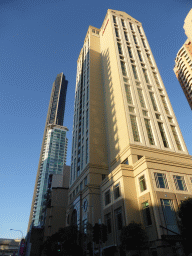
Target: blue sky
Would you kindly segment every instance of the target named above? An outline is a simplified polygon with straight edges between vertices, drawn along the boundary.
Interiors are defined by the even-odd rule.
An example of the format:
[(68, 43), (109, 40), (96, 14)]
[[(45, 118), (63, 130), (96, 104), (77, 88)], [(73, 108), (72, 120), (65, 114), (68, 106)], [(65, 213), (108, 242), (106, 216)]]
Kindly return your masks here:
[(183, 28), (184, 19), (192, 7), (192, 0), (186, 0), (101, 0), (94, 1), (82, 0), (32, 0), (0, 0), (0, 7), (0, 79), (1, 83), (0, 98), (1, 105), (0, 109), (1, 129), (0, 150), (1, 154), (0, 169), (0, 192), (1, 196), (0, 203), (0, 238), (15, 238), (20, 237), (20, 232), (10, 231), (10, 227), (26, 234), (35, 180), (43, 134), (52, 85), (58, 73), (63, 72), (69, 82), (68, 87), (64, 123), (69, 129), (68, 136), (69, 142), (67, 164), (70, 165), (73, 113), (76, 73), (76, 62), (80, 51), (89, 25), (100, 28), (105, 17), (108, 8), (123, 11), (142, 22), (147, 37), (166, 88), (189, 152), (192, 155), (192, 137), (191, 133), (192, 121), (192, 112), (173, 71), (174, 60), (178, 51), (186, 40)]

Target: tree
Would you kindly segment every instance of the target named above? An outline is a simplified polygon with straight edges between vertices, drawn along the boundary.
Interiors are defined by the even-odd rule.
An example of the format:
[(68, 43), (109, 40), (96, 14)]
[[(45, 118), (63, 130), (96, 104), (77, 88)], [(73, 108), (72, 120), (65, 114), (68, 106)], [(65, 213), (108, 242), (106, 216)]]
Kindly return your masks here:
[(77, 250), (78, 251), (78, 255), (82, 255), (82, 250), (79, 244), (78, 243), (78, 238), (79, 232), (77, 228), (77, 226), (71, 226), (67, 227), (59, 229), (59, 231), (50, 237), (47, 238), (43, 245), (43, 255), (50, 256), (54, 255), (54, 256), (58, 255), (58, 256), (62, 255), (61, 256), (65, 255), (66, 256), (71, 256), (76, 255)]
[(147, 238), (147, 235), (141, 223), (136, 223), (133, 221), (127, 226), (123, 227), (121, 233), (120, 237), (121, 245), (124, 250), (139, 250), (139, 255), (140, 253), (140, 249), (141, 249), (145, 246)]
[(182, 235), (185, 241), (183, 243), (184, 249), (187, 254), (192, 251), (191, 250), (192, 232), (191, 233), (192, 229), (192, 198), (188, 198), (183, 201), (182, 202), (179, 207), (178, 211), (179, 221), (179, 227)]

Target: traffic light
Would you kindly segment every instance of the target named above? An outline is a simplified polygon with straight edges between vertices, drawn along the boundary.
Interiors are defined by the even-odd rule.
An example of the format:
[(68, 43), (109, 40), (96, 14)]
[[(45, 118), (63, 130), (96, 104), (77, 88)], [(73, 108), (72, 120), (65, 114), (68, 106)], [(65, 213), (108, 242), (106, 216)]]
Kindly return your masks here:
[(93, 228), (93, 241), (97, 243), (99, 243), (100, 237), (100, 226), (97, 222)]
[(57, 252), (60, 253), (61, 251), (61, 246), (62, 246), (60, 242), (58, 242), (57, 247)]
[(108, 238), (107, 233), (107, 226), (105, 224), (101, 224), (101, 240), (104, 244), (106, 242)]

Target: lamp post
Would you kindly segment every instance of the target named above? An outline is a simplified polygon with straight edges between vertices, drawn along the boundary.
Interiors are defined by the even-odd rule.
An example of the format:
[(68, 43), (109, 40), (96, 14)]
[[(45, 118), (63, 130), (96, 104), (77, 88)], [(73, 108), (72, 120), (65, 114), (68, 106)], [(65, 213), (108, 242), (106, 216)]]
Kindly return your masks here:
[(22, 243), (22, 239), (24, 236), (23, 237), (23, 232), (21, 230), (9, 229), (13, 231), (17, 231), (21, 232), (22, 235), (21, 238), (20, 244), (18, 250), (18, 255), (21, 255), (19, 254), (20, 252), (21, 245)]
[(21, 240), (23, 237), (23, 232), (21, 230), (9, 229), (13, 231), (17, 231), (21, 232), (22, 235)]

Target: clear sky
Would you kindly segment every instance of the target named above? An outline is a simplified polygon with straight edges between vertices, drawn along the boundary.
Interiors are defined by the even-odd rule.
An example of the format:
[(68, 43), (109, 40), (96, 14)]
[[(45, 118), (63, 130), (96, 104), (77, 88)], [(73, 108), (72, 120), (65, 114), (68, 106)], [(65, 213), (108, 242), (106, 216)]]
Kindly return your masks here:
[(40, 152), (49, 101), (53, 83), (58, 73), (63, 72), (69, 82), (68, 87), (64, 124), (69, 128), (68, 137), (69, 141), (68, 148), (67, 164), (70, 165), (73, 113), (76, 75), (76, 62), (83, 43), (89, 25), (100, 28), (108, 9), (124, 11), (142, 23), (161, 75), (180, 126), (189, 154), (192, 154), (192, 112), (173, 71), (175, 56), (186, 40), (183, 27), (185, 17), (192, 7), (192, 0), (99, 0), (95, 1), (87, 0), (0, 0), (0, 80), (1, 84), (0, 97), (0, 118), (1, 122), (0, 145), (0, 238), (16, 238), (21, 236), (19, 232), (8, 230), (11, 228), (19, 230), (26, 234)]

